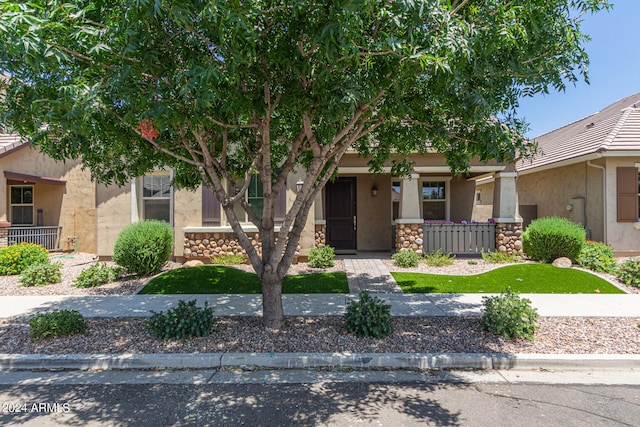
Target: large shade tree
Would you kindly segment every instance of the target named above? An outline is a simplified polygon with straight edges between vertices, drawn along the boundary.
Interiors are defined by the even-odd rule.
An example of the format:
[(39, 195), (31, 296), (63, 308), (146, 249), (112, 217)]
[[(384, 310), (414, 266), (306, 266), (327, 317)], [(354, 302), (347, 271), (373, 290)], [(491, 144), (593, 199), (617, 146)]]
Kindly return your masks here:
[[(202, 0), (0, 0), (0, 70), (11, 78), (3, 84), (2, 119), (6, 127), (30, 139), (31, 143), (55, 159), (81, 159), (99, 182), (122, 184), (159, 166), (174, 169), (174, 185), (193, 189), (204, 183), (212, 188), (262, 284), (264, 325), (271, 327), (282, 326), (281, 282), (290, 265), (313, 200), (335, 172), (340, 159), (350, 146), (370, 158), (372, 172), (389, 162), (390, 154), (442, 152), (453, 170), (464, 172), (470, 159), (512, 161), (531, 148), (522, 136), (525, 124), (516, 115), (519, 97), (563, 88), (586, 76), (588, 61), (583, 46), (587, 38), (580, 29), (581, 15), (609, 7), (604, 0), (341, 0), (206, 1)], [(289, 207), (279, 232), (273, 224), (277, 195), (286, 189), (286, 178), (296, 167), (306, 175), (303, 186)], [(245, 195), (253, 174), (261, 180), (264, 202), (261, 210), (252, 209)], [(238, 205), (260, 232), (261, 256), (242, 231)], [(402, 161), (393, 163), (394, 173), (406, 173), (412, 166)]]

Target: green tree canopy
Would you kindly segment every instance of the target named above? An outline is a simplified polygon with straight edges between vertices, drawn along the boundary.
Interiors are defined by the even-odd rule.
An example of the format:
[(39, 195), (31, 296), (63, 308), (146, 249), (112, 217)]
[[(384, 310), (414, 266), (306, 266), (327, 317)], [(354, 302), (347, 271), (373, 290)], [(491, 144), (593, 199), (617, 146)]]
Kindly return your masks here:
[[(100, 182), (121, 184), (156, 167), (173, 167), (176, 185), (192, 188), (204, 183), (213, 188), (263, 284), (265, 324), (278, 327), (282, 319), (280, 284), (288, 269), (314, 197), (333, 173), (349, 146), (369, 157), (373, 172), (388, 162), (391, 153), (405, 154), (432, 151), (444, 154), (453, 171), (465, 171), (471, 158), (512, 162), (531, 148), (522, 135), (526, 125), (516, 115), (519, 97), (563, 88), (585, 76), (588, 62), (582, 45), (588, 39), (580, 30), (581, 15), (608, 7), (606, 0), (415, 0), (395, 1), (341, 0), (206, 1), (198, 0), (34, 0), (28, 2), (0, 0), (0, 69), (11, 78), (3, 84), (2, 118), (7, 127), (29, 138), (41, 150), (56, 159), (80, 158)], [(278, 240), (273, 236), (275, 200), (294, 167), (303, 167), (307, 178), (284, 220)], [(263, 252), (260, 258), (245, 235), (233, 209), (239, 203), (259, 230)], [(254, 215), (244, 198), (252, 173), (259, 174), (265, 195), (262, 215)], [(395, 173), (407, 173), (411, 166), (401, 161), (393, 165)]]

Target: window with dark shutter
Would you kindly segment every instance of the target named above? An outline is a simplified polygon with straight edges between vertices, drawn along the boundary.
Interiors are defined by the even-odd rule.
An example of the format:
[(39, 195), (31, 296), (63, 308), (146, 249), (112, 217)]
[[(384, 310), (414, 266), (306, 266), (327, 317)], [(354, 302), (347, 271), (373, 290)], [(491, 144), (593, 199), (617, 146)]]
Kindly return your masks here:
[(221, 226), (221, 207), (219, 202), (212, 189), (207, 186), (202, 186), (202, 226)]
[(617, 177), (616, 181), (617, 191), (617, 222), (637, 222), (639, 219), (638, 196), (638, 169), (634, 167), (617, 167)]

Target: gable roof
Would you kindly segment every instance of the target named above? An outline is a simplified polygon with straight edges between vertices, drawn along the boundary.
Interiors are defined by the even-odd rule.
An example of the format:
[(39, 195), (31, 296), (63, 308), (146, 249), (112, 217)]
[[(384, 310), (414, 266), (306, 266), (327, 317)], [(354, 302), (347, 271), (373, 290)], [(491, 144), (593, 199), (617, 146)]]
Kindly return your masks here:
[(0, 133), (0, 157), (3, 157), (16, 149), (20, 148), (29, 144), (26, 141), (22, 139), (17, 135), (13, 134), (4, 134)]
[(605, 156), (607, 152), (626, 151), (637, 151), (640, 156), (640, 92), (619, 100), (601, 111), (533, 139), (538, 143), (538, 153), (531, 158), (522, 160), (517, 163), (516, 169), (520, 172), (545, 166), (558, 166), (569, 163), (583, 161), (585, 156), (601, 153)]

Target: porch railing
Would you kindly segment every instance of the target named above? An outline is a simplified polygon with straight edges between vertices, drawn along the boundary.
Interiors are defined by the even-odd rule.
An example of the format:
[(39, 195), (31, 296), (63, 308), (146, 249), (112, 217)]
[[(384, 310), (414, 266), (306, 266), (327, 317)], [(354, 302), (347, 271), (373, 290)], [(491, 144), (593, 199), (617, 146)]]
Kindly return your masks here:
[(50, 251), (58, 251), (63, 249), (60, 246), (62, 226), (37, 226), (35, 227), (8, 227), (8, 244), (18, 244), (24, 242), (38, 244)]
[(430, 253), (441, 248), (444, 253), (461, 254), (471, 254), (494, 251), (496, 238), (495, 233), (496, 224), (487, 223), (471, 224), (423, 224), (423, 244), (425, 253)]

